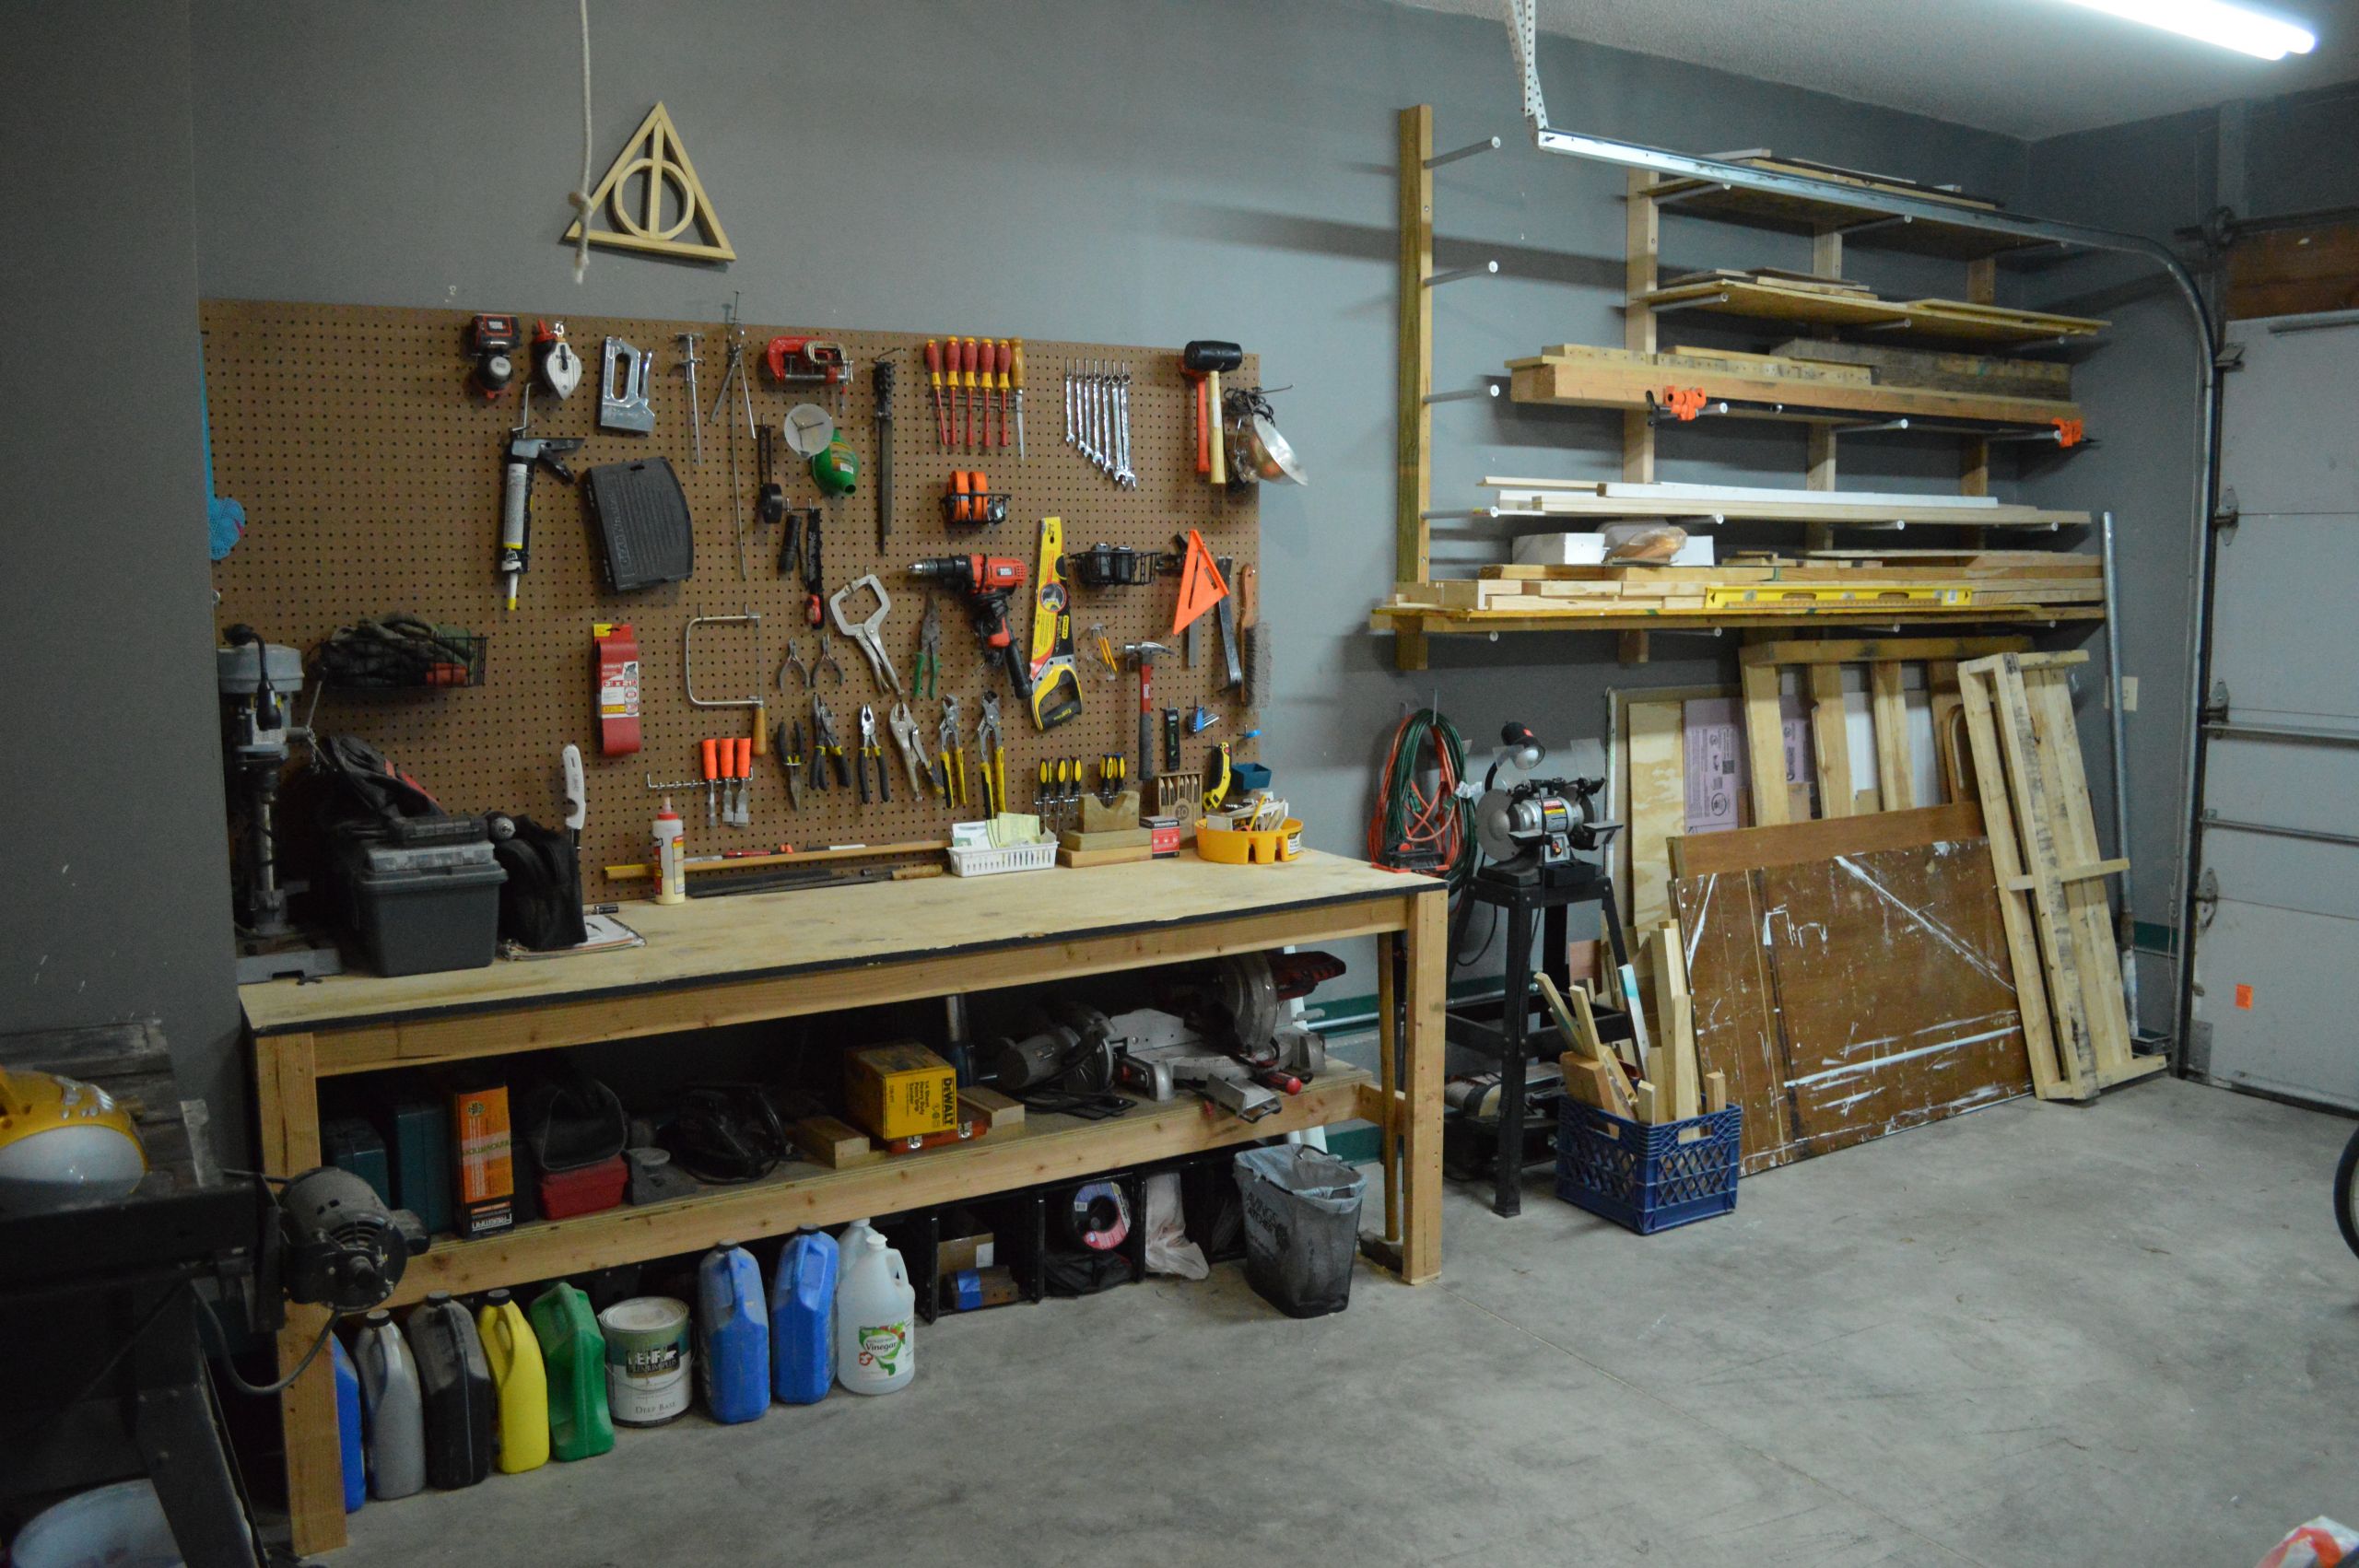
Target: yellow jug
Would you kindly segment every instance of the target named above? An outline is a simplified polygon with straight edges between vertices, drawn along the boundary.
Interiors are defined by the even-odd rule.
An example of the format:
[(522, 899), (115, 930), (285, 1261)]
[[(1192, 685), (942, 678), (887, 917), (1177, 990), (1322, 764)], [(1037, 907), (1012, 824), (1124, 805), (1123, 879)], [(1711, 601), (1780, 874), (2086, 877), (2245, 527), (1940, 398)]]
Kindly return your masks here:
[(503, 1473), (520, 1473), (542, 1467), (550, 1457), (550, 1432), (546, 1368), (538, 1340), (523, 1313), (504, 1288), (488, 1292), (476, 1324), (497, 1392), (499, 1444), (498, 1467)]

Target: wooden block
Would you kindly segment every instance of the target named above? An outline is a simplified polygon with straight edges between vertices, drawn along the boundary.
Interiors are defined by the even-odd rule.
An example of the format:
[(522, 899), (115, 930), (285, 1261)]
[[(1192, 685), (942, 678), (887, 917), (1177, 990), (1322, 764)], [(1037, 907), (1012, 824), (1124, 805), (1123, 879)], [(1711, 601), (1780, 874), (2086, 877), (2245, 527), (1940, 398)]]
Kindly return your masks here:
[(1022, 1125), (1026, 1118), (1026, 1106), (996, 1090), (977, 1086), (958, 1090), (960, 1119), (973, 1124), (978, 1137), (1006, 1130)]
[(1057, 856), (1059, 865), (1068, 868), (1077, 869), (1148, 860), (1152, 859), (1152, 848), (1149, 843), (1128, 846), (1086, 849), (1059, 848)]
[(1990, 637), (1983, 638), (1831, 638), (1816, 641), (1787, 639), (1752, 643), (1738, 650), (1742, 665), (1862, 662), (1879, 660), (1907, 661), (1968, 659), (2029, 650), (2029, 639), (2019, 637)]
[(845, 1169), (884, 1159), (886, 1153), (864, 1133), (835, 1117), (822, 1116), (804, 1118), (793, 1124), (789, 1131), (798, 1150), (805, 1159), (830, 1169)]
[(1595, 1047), (1593, 1027), (1586, 1036), (1581, 1029), (1576, 1016), (1548, 974), (1543, 971), (1534, 974), (1534, 983), (1554, 1017), (1556, 1029), (1569, 1049), (1592, 1058), (1599, 1054)]
[(1646, 1125), (1654, 1125), (1662, 1118), (1658, 1115), (1659, 1099), (1655, 1085), (1649, 1081), (1641, 1079), (1634, 1086), (1633, 1119)]
[(1781, 825), (1792, 819), (1789, 806), (1779, 677), (1776, 667), (1745, 663), (1742, 668), (1743, 703), (1754, 816), (1756, 825)]
[[(1111, 804), (1101, 802), (1094, 792), (1085, 793), (1081, 799), (1080, 831), (1086, 835), (1138, 828), (1141, 813), (1138, 790), (1127, 790), (1118, 793)], [(1074, 846), (1077, 848), (1090, 848), (1095, 846)]]
[(1719, 1070), (1703, 1075), (1702, 1086), (1703, 1109), (1705, 1114), (1713, 1114), (1726, 1109), (1729, 1102), (1726, 1074)]

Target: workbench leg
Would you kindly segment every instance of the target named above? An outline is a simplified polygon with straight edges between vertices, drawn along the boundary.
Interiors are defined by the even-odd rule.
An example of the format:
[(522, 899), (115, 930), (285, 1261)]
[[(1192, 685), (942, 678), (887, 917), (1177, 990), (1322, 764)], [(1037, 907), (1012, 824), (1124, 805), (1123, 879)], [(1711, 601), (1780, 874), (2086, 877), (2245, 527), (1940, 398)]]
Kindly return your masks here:
[(1446, 988), (1448, 977), (1448, 897), (1438, 886), (1434, 891), (1411, 896), (1406, 933), (1407, 977), (1405, 989), (1407, 1070), (1404, 1099), (1401, 1108), (1405, 1122), (1402, 1164), (1408, 1200), (1402, 1252), (1402, 1278), (1411, 1284), (1437, 1280), (1441, 1269), (1442, 1137)]
[(1532, 989), (1532, 924), (1530, 910), (1512, 907), (1506, 914), (1505, 992), (1500, 1031), (1500, 1087), (1493, 1174), (1495, 1213), (1511, 1218), (1520, 1212), (1528, 1073), (1527, 1029)]
[(1400, 942), (1395, 932), (1386, 931), (1377, 935), (1379, 1083), (1384, 1117), (1379, 1128), (1384, 1209), (1382, 1239), (1397, 1250), (1401, 1238), (1401, 1141), (1399, 1103), (1401, 1032), (1397, 1014), (1399, 997), (1395, 982)]
[[(323, 1352), (280, 1398), (286, 1456), (288, 1503), (294, 1550), (299, 1556), (342, 1547), (346, 1535), (332, 1357)], [(256, 1086), (264, 1173), (291, 1177), (321, 1163), (314, 1040), (309, 1034), (257, 1037)], [(328, 1315), (323, 1308), (290, 1305), (276, 1343), (279, 1376), (292, 1370), (318, 1336)]]

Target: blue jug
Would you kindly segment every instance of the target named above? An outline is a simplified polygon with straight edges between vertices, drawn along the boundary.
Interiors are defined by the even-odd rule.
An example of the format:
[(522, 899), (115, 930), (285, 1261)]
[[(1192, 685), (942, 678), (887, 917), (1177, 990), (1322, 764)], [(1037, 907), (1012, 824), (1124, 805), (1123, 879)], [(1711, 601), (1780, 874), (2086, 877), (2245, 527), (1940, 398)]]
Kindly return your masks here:
[(769, 1298), (774, 1393), (779, 1401), (791, 1404), (816, 1404), (827, 1396), (835, 1379), (832, 1316), (839, 1258), (838, 1241), (826, 1232), (806, 1227), (787, 1244), (778, 1260)]
[(770, 1332), (764, 1312), (759, 1269), (752, 1255), (732, 1241), (721, 1241), (701, 1261), (698, 1271), (698, 1364), (709, 1413), (722, 1423), (745, 1422), (759, 1418), (769, 1407), (770, 1389)]
[(361, 1389), (358, 1373), (340, 1338), (331, 1338), (335, 1388), (344, 1507), (346, 1514), (358, 1510), (367, 1498), (367, 1480), (363, 1442)]

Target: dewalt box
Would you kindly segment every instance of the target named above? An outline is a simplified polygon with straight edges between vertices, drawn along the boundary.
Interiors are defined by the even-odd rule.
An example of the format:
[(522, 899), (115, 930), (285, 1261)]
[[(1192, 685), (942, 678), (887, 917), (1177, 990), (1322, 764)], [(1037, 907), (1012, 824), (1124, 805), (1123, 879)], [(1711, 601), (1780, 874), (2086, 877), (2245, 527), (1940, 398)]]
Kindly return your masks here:
[(848, 1118), (873, 1136), (890, 1141), (955, 1131), (958, 1122), (955, 1069), (933, 1052), (914, 1042), (863, 1047), (846, 1056), (845, 1094)]

